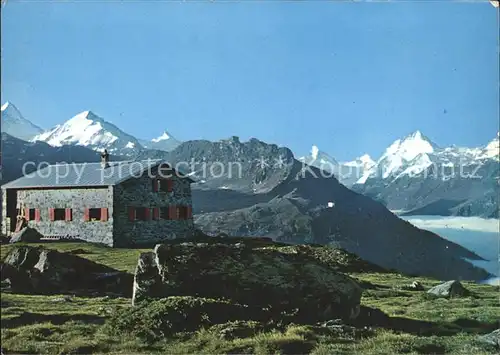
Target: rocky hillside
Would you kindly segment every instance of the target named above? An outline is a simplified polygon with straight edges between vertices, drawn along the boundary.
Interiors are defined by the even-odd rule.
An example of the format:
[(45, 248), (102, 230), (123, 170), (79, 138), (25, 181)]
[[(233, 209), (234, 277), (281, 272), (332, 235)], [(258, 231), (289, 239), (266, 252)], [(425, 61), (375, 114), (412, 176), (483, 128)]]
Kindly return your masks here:
[[(468, 279), (482, 279), (488, 275), (482, 270), (474, 267), (462, 258), (477, 259), (478, 256), (455, 244), (447, 241), (432, 233), (421, 230), (395, 216), (382, 205), (345, 187), (335, 177), (323, 177), (319, 169), (307, 166), (296, 160), (288, 149), (266, 144), (255, 139), (245, 143), (233, 138), (219, 142), (197, 141), (186, 142), (173, 151), (169, 157), (172, 162), (198, 160), (203, 159), (207, 162), (219, 162), (226, 166), (237, 159), (242, 162), (242, 179), (226, 176), (197, 175), (201, 182), (194, 187), (193, 194), (196, 224), (205, 232), (212, 234), (225, 233), (238, 236), (263, 236), (291, 243), (304, 243), (335, 244), (368, 260), (384, 267), (399, 270), (406, 273), (428, 275), (441, 278), (458, 277)], [(287, 163), (280, 170), (276, 165), (260, 166), (260, 160), (275, 162), (281, 157)]]
[[(266, 143), (253, 139), (247, 142), (240, 142), (236, 136), (219, 142), (201, 141), (184, 142), (171, 153), (160, 151), (144, 151), (139, 154), (138, 159), (162, 157), (186, 170), (192, 170), (191, 174), (198, 182), (193, 185), (193, 198), (196, 224), (204, 231), (211, 234), (226, 233), (237, 236), (264, 236), (291, 243), (302, 243), (335, 244), (381, 266), (413, 274), (420, 274), (443, 278), (455, 278), (481, 280), (489, 277), (485, 271), (474, 267), (463, 259), (480, 259), (477, 255), (432, 233), (423, 231), (396, 217), (382, 205), (365, 196), (355, 193), (339, 183), (336, 178), (322, 176), (320, 170), (297, 161), (289, 149)], [(4, 146), (4, 170), (20, 174), (22, 163), (27, 160), (62, 161), (97, 161), (96, 153), (84, 147), (64, 146), (57, 148), (40, 142), (29, 143), (4, 136), (7, 142)], [(45, 156), (40, 157), (40, 150)]]

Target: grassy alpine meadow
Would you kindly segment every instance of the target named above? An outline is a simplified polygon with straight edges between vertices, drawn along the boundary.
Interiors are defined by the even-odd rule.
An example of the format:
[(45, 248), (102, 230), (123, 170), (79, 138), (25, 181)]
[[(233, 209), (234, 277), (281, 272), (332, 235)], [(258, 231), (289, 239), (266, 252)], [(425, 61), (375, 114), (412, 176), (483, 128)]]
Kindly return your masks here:
[[(500, 316), (499, 287), (462, 282), (471, 293), (469, 297), (446, 299), (429, 297), (425, 291), (407, 291), (402, 288), (416, 279), (427, 289), (438, 284), (438, 280), (406, 276), (395, 273), (365, 273), (355, 272), (349, 274), (361, 283), (364, 289), (361, 306), (379, 309), (392, 319), (390, 327), (379, 324), (352, 332), (314, 324), (276, 323), (273, 327), (245, 320), (223, 324), (208, 325), (193, 331), (181, 331), (160, 336), (152, 330), (166, 326), (163, 319), (154, 317), (158, 308), (145, 308), (140, 311), (148, 317), (125, 318), (134, 317), (130, 299), (110, 296), (98, 297), (82, 297), (74, 295), (30, 295), (1, 292), (1, 323), (2, 349), (4, 354), (72, 354), (109, 353), (113, 354), (160, 353), (203, 353), (208, 354), (231, 353), (280, 354), (441, 354), (488, 354), (497, 353), (495, 349), (478, 341), (478, 337), (497, 329)], [(53, 243), (42, 246), (73, 254), (133, 274), (141, 249), (115, 249), (97, 245), (78, 243)], [(162, 304), (181, 314), (185, 312), (181, 303), (176, 301), (171, 304)], [(13, 246), (2, 245), (1, 255), (2, 261)], [(140, 330), (145, 336), (138, 336)]]

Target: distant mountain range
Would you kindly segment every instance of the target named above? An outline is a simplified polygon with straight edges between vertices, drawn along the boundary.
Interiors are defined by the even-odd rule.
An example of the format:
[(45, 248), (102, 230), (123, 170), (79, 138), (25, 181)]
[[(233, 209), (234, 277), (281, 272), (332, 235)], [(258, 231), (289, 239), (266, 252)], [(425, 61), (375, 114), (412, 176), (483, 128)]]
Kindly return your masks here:
[(456, 146), (441, 148), (420, 132), (420, 130), (393, 142), (376, 162), (366, 155), (354, 161), (340, 163), (314, 146), (310, 155), (299, 159), (326, 171), (334, 171), (340, 182), (354, 190), (381, 202), (390, 209), (406, 215), (424, 214), (439, 215), (481, 216), (488, 218), (499, 218), (498, 204), (499, 194), (499, 157), (500, 151), (498, 134), (491, 142), (481, 147), (468, 148)]
[[(193, 166), (183, 166), (197, 182), (193, 186), (195, 221), (198, 227), (208, 233), (225, 233), (242, 236), (266, 236), (291, 243), (304, 243), (335, 244), (381, 266), (412, 274), (428, 275), (442, 279), (458, 278), (480, 280), (489, 277), (484, 270), (473, 266), (465, 259), (478, 260), (477, 255), (428, 231), (421, 230), (394, 215), (381, 204), (342, 185), (335, 176), (322, 176), (322, 170), (303, 163), (309, 158), (296, 159), (289, 149), (253, 139), (245, 143), (234, 137), (216, 142), (197, 140), (179, 143), (167, 132), (149, 143), (135, 138), (90, 112), (84, 112), (48, 131), (33, 130), (34, 136), (27, 141), (11, 136), (23, 133), (20, 127), (32, 127), (16, 109), (17, 119), (23, 126), (12, 124), (12, 109), (8, 105), (2, 112), (2, 162), (4, 174), (2, 183), (21, 176), (24, 162), (72, 162), (99, 161), (98, 151), (106, 148), (112, 153), (114, 159), (134, 159), (163, 158), (174, 164), (181, 162), (196, 162)], [(339, 164), (346, 167), (362, 169), (364, 173), (374, 170), (381, 160), (374, 162), (366, 155), (352, 162)], [(308, 164), (314, 165), (319, 160), (337, 162), (333, 158), (315, 148)], [(370, 173), (364, 185), (373, 180)], [(390, 170), (395, 175), (401, 168)], [(176, 147), (171, 151), (170, 141)], [(3, 127), (8, 127), (8, 132), (4, 133)], [(486, 149), (477, 155), (486, 154)]]
[[(323, 174), (335, 176), (341, 183), (355, 191), (368, 196), (382, 203), (391, 210), (404, 214), (417, 214), (479, 216), (490, 218), (499, 218), (499, 136), (481, 147), (468, 148), (455, 146), (442, 148), (420, 132), (416, 132), (394, 141), (376, 161), (367, 154), (348, 162), (340, 162), (314, 145), (310, 154), (296, 159), (304, 164), (318, 168)], [(46, 143), (54, 147), (77, 146), (100, 152), (105, 149), (120, 159), (136, 159), (147, 157), (164, 157), (164, 152), (174, 152), (174, 157), (186, 156), (185, 150), (189, 151), (195, 146), (202, 151), (209, 146), (215, 150), (207, 153), (212, 156), (224, 155), (227, 144), (238, 146), (239, 142), (234, 138), (216, 143), (205, 141), (191, 141), (184, 145), (165, 130), (157, 139), (145, 140), (136, 138), (90, 111), (85, 111), (48, 130), (44, 130), (23, 117), (20, 111), (11, 103), (2, 105), (2, 132), (25, 141)], [(224, 184), (218, 184), (224, 177), (198, 183), (206, 190), (216, 185), (228, 190), (240, 190), (245, 186), (245, 192), (263, 192), (268, 188), (265, 184), (253, 184), (252, 179), (265, 179), (254, 175), (254, 171), (247, 171), (245, 176), (237, 181), (228, 181)], [(245, 156), (246, 152), (240, 151), (231, 156), (232, 162)], [(295, 157), (284, 154), (288, 163)], [(250, 141), (251, 145), (258, 145), (256, 138)], [(277, 152), (281, 149), (271, 144)], [(194, 175), (198, 176), (200, 171), (193, 171)]]
[(76, 115), (65, 122), (47, 130), (42, 129), (23, 117), (19, 110), (13, 104), (8, 102), (2, 106), (2, 132), (23, 140), (33, 142), (38, 141), (47, 143), (52, 146), (59, 147), (66, 145), (86, 147), (93, 150), (100, 151), (107, 149), (109, 153), (122, 156), (133, 157), (146, 149), (169, 151), (174, 149), (181, 143), (165, 131), (157, 138), (149, 141), (137, 138), (123, 131), (113, 124), (106, 121), (91, 111), (85, 111)]
[(28, 120), (24, 118), (18, 109), (11, 103), (7, 102), (1, 106), (1, 132), (10, 134), (10, 135), (26, 141), (30, 140), (37, 135), (42, 133), (43, 129), (37, 126)]

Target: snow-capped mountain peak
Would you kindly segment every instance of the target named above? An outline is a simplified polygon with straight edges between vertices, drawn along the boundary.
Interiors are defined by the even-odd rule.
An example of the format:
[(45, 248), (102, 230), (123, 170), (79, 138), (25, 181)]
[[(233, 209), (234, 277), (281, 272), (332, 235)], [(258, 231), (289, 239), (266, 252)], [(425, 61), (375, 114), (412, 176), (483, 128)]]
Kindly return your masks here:
[(417, 155), (424, 153), (433, 153), (436, 148), (438, 148), (436, 144), (435, 144), (426, 137), (419, 131), (417, 131), (409, 135), (402, 139), (399, 139), (393, 142), (386, 150), (384, 154), (380, 159), (381, 160), (389, 156), (396, 156), (406, 161), (410, 161), (414, 159)]
[(381, 174), (384, 179), (400, 172), (405, 169), (407, 164), (412, 161), (418, 156), (422, 154), (433, 154), (439, 147), (419, 131), (416, 131), (402, 139), (399, 139), (393, 142), (386, 150), (382, 156), (377, 162), (377, 167), (371, 171), (369, 177), (373, 177), (374, 175)]
[(2, 127), (2, 131), (10, 135), (23, 140), (27, 141), (31, 139), (36, 135), (42, 132), (42, 129), (23, 117), (23, 116), (16, 106), (10, 102), (5, 102), (1, 107)]
[(106, 121), (91, 111), (83, 111), (62, 124), (56, 126), (50, 130), (36, 136), (32, 141), (43, 141), (53, 146), (72, 145), (86, 146), (94, 150), (101, 151), (105, 149), (112, 153), (129, 155), (133, 153), (135, 149), (141, 149), (142, 147), (135, 137), (129, 135), (122, 131), (114, 125)]
[(161, 135), (158, 137), (151, 140), (153, 143), (157, 143), (161, 141), (167, 140), (171, 138), (171, 135), (165, 130), (162, 135)]
[(175, 138), (165, 129), (160, 136), (149, 141), (145, 140), (141, 140), (139, 141), (145, 148), (166, 151), (168, 152), (173, 150), (182, 143)]

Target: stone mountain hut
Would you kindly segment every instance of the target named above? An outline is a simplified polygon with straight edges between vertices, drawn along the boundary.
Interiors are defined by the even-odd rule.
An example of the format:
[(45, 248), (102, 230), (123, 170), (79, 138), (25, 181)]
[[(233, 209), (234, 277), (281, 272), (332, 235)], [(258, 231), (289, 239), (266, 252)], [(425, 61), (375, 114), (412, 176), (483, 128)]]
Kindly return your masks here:
[(130, 246), (155, 243), (168, 239), (189, 237), (193, 233), (194, 227), (192, 215), (191, 178), (176, 171), (168, 164), (160, 160), (109, 162), (107, 151), (101, 155), (101, 163), (65, 164), (51, 165), (6, 184), (2, 186), (2, 233), (8, 236), (15, 232), (19, 226), (18, 219), (24, 220), (24, 224), (36, 229), (47, 239), (70, 239), (75, 238), (91, 242), (102, 243), (111, 246)]

